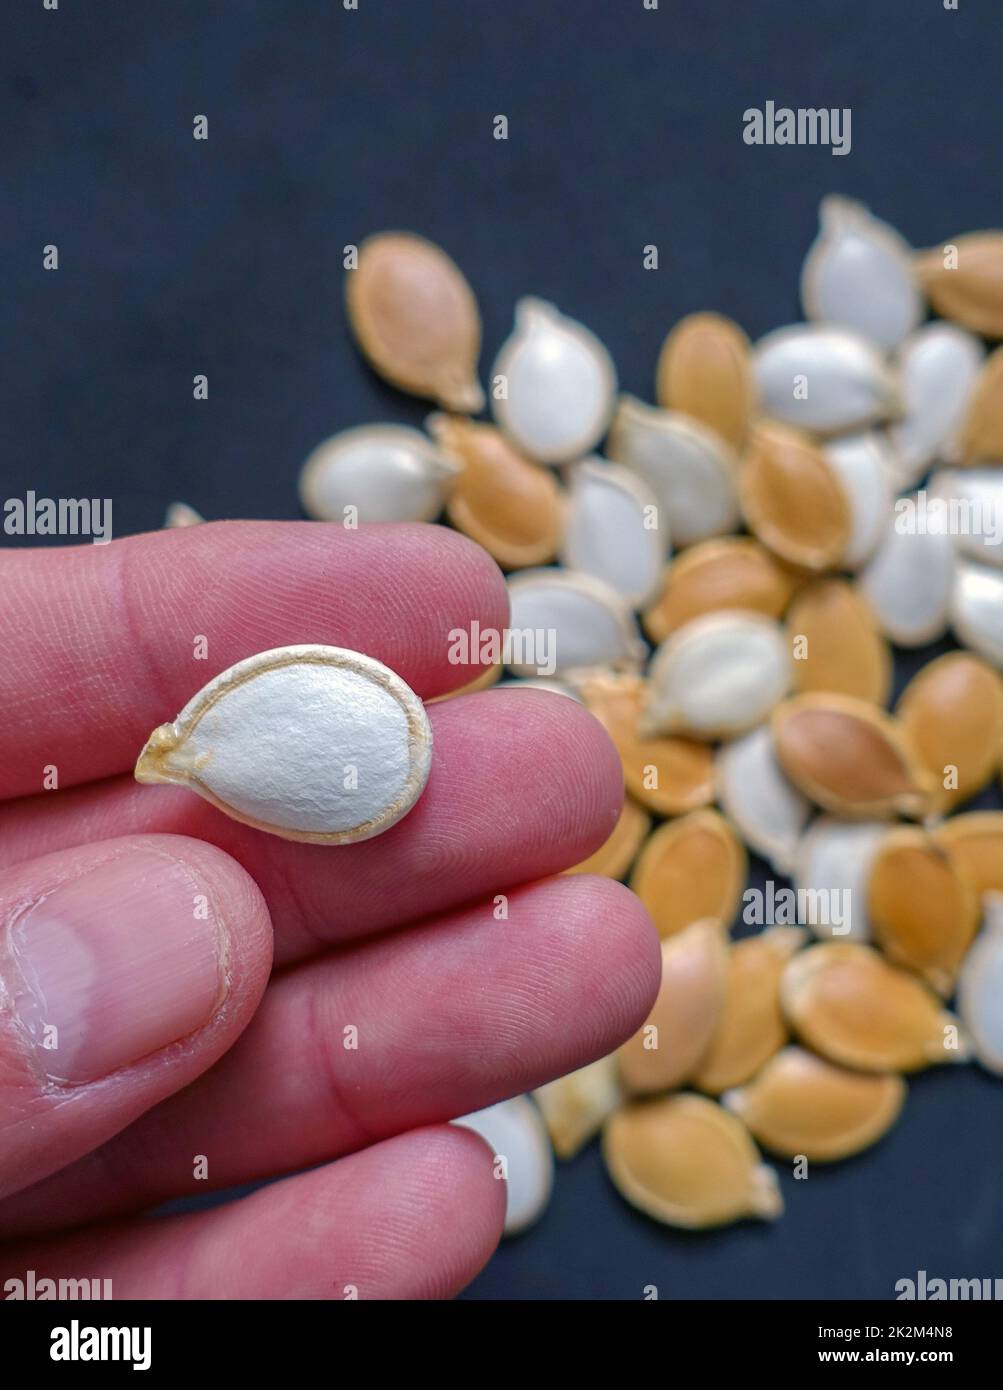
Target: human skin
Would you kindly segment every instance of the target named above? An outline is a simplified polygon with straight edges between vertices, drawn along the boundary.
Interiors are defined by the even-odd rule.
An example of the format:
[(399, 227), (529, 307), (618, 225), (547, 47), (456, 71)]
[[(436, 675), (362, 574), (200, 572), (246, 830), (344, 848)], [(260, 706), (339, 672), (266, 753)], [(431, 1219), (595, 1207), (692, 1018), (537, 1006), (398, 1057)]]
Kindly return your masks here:
[[(603, 730), (576, 702), (539, 691), (493, 690), (429, 706), (435, 749), (430, 783), (411, 813), (383, 835), (352, 847), (294, 844), (238, 824), (182, 788), (136, 785), (130, 771), (146, 737), (220, 670), (261, 649), (310, 641), (359, 649), (390, 665), (427, 701), (467, 683), (477, 671), (449, 665), (447, 632), (458, 627), (504, 628), (508, 606), (503, 578), (484, 552), (443, 527), (381, 526), (351, 531), (320, 523), (217, 523), (85, 547), (0, 552), (0, 1108), (0, 1284), (27, 1276), (112, 1279), (114, 1298), (423, 1298), (455, 1295), (489, 1259), (501, 1232), (505, 1198), (486, 1144), (447, 1120), (529, 1089), (611, 1051), (645, 1020), (659, 983), (659, 945), (646, 912), (626, 889), (606, 879), (558, 875), (593, 852), (613, 829), (623, 797), (619, 761)], [(239, 1202), (152, 1221), (145, 1212), (175, 1197), (279, 1177)]]

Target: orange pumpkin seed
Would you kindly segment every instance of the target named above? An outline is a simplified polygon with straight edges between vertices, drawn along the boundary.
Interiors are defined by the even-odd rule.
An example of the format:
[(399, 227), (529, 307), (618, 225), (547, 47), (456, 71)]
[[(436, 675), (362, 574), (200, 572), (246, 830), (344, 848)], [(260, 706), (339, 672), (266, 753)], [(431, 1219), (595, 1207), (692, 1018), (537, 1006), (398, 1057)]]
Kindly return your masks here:
[(827, 692), (849, 695), (882, 706), (887, 702), (891, 686), (892, 663), (889, 645), (879, 630), (870, 605), (860, 591), (846, 581), (826, 578), (810, 583), (796, 595), (787, 616), (786, 625), (792, 641), (795, 689), (800, 692)]
[(983, 660), (966, 652), (951, 652), (924, 666), (905, 688), (895, 711), (919, 756), (935, 780), (933, 795), (935, 808), (943, 811), (977, 793), (992, 779), (1003, 749), (1003, 678)]
[(933, 831), (934, 838), (946, 849), (956, 866), (980, 897), (988, 893), (1003, 894), (1003, 811), (964, 813), (947, 820)]
[(852, 522), (848, 497), (838, 476), (821, 451), (806, 435), (771, 421), (761, 422), (755, 429), (739, 475), (739, 499), (744, 519), (757, 538), (783, 560), (815, 572), (838, 566), (851, 536)]
[(608, 1173), (622, 1196), (635, 1207), (666, 1225), (692, 1229), (720, 1226), (750, 1216), (773, 1220), (781, 1214), (783, 1205), (774, 1171), (764, 1164), (745, 1126), (714, 1103), (702, 1097), (688, 1094), (635, 1102), (612, 1115), (604, 1128), (602, 1150)]
[(634, 868), (630, 884), (651, 915), (662, 937), (670, 937), (700, 919), (714, 918), (729, 926), (737, 909), (747, 872), (747, 853), (729, 824), (714, 811), (700, 810), (661, 826), (646, 843)]
[(707, 425), (740, 452), (744, 449), (751, 419), (756, 408), (756, 391), (751, 367), (749, 339), (741, 328), (731, 320), (717, 313), (703, 312), (686, 316), (669, 332), (661, 350), (656, 370), (656, 399), (663, 408), (678, 411)]
[(692, 619), (721, 609), (749, 609), (777, 619), (783, 614), (801, 578), (772, 555), (764, 546), (752, 538), (735, 536), (712, 539), (695, 545), (678, 555), (666, 569), (663, 589), (657, 600), (642, 616), (643, 625), (652, 642), (658, 643)]
[[(915, 265), (921, 284), (937, 313), (960, 324), (985, 337), (1003, 339), (1003, 231), (984, 231), (958, 236), (944, 246), (917, 255)], [(947, 247), (956, 248), (956, 264), (951, 268), (945, 263)]]
[(958, 436), (958, 448), (961, 463), (970, 466), (983, 463), (1003, 463), (1003, 348), (997, 348), (985, 361), (976, 380)]

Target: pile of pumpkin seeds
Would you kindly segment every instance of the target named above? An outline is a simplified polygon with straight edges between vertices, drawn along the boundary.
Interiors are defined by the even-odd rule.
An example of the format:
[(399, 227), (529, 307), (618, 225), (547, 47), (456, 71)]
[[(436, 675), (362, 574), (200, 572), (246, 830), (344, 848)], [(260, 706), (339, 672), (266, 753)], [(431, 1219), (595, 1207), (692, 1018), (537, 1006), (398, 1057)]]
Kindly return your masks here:
[[(471, 418), (486, 401), (475, 373), (482, 335), (475, 297), (456, 264), (439, 248), (412, 234), (378, 234), (364, 243), (347, 281), (347, 312), (361, 350), (377, 372), (403, 390), (437, 403), (426, 432), (379, 423), (347, 430), (322, 443), (304, 464), (299, 491), (308, 514), (327, 520), (448, 520), (509, 570), (513, 628), (557, 633), (554, 670), (514, 658), (504, 685), (546, 686), (583, 702), (605, 726), (621, 755), (627, 795), (621, 819), (606, 844), (575, 870), (628, 879), (662, 935), (663, 984), (649, 1020), (618, 1052), (538, 1090), (465, 1118), (507, 1157), (510, 1231), (525, 1229), (547, 1205), (554, 1158), (568, 1159), (600, 1131), (607, 1172), (625, 1199), (660, 1222), (693, 1229), (782, 1212), (778, 1181), (759, 1151), (802, 1164), (845, 1159), (880, 1140), (906, 1102), (905, 1073), (971, 1059), (1003, 1075), (1003, 812), (954, 812), (999, 775), (1003, 751), (1003, 350), (985, 345), (1003, 339), (1003, 231), (973, 233), (921, 254), (857, 202), (829, 196), (801, 273), (805, 322), (779, 328), (753, 346), (739, 326), (714, 311), (687, 316), (669, 332), (655, 367), (655, 405), (620, 394), (611, 354), (587, 328), (539, 299), (523, 299), (490, 375), (491, 423)], [(759, 934), (732, 942), (728, 934), (746, 890), (749, 849), (794, 887), (796, 913), (765, 918)], [(960, 648), (927, 663), (891, 710), (892, 645), (917, 649), (952, 631)], [(486, 689), (504, 674), (497, 666), (464, 689)]]

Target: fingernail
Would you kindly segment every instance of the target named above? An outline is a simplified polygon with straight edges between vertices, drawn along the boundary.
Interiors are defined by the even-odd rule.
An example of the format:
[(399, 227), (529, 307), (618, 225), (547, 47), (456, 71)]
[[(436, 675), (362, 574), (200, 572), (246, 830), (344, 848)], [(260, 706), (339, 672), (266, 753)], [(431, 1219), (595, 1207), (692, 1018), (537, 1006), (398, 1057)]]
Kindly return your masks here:
[(9, 935), (13, 975), (13, 1010), (22, 1030), (33, 1046), (41, 1068), (50, 1080), (75, 1084), (104, 1077), (203, 1027), (219, 1007), (224, 981), (220, 928), (204, 886), (187, 866), (164, 854), (138, 848), (99, 864), (75, 879), (62, 883), (13, 920)]

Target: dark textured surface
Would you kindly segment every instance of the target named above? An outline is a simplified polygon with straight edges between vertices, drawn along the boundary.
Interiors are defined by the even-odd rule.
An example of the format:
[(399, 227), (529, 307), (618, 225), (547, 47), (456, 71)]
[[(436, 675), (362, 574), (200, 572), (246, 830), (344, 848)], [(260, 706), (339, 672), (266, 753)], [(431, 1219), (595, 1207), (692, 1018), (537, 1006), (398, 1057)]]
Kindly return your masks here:
[[(55, 13), (33, 0), (6, 13), (0, 106), (5, 175), (0, 231), (0, 311), (5, 349), (0, 385), (0, 494), (113, 498), (117, 534), (159, 526), (166, 503), (178, 497), (215, 516), (295, 517), (295, 477), (305, 453), (326, 433), (374, 418), (419, 424), (426, 408), (381, 386), (355, 357), (341, 311), (342, 247), (381, 227), (411, 227), (439, 241), (461, 262), (482, 301), (486, 367), (509, 329), (514, 298), (537, 293), (587, 322), (610, 345), (626, 389), (649, 397), (656, 353), (668, 326), (685, 311), (715, 307), (737, 318), (753, 336), (798, 316), (797, 275), (822, 193), (840, 191), (867, 201), (918, 246), (1001, 221), (1003, 11), (998, 0), (962, 0), (956, 14), (936, 0), (774, 0), (663, 0), (657, 13), (632, 0), (363, 0), (353, 13), (336, 0), (90, 3), (63, 0)], [(625, 1207), (607, 1185), (594, 1147), (559, 1173), (553, 1205), (536, 1230), (502, 1249), (470, 1297), (636, 1297), (651, 1283), (666, 1297), (892, 1297), (895, 1280), (916, 1274), (970, 1277), (1002, 1274), (1003, 1202), (998, 1163), (1003, 1089), (967, 1068), (917, 1077), (902, 1121), (877, 1150), (800, 1182), (782, 1178), (788, 1213), (779, 1224), (690, 1237), (661, 1230)], [(741, 140), (743, 110), (772, 100), (785, 105), (852, 107), (852, 153), (840, 159), (823, 148), (748, 148)], [(60, 271), (42, 272), (44, 244), (59, 245)], [(209, 375), (209, 401), (192, 401), (194, 374)], [(661, 270), (642, 270), (642, 247), (659, 246)], [(208, 115), (209, 141), (192, 140), (192, 117)], [(510, 140), (491, 138), (496, 113), (509, 116)]]

